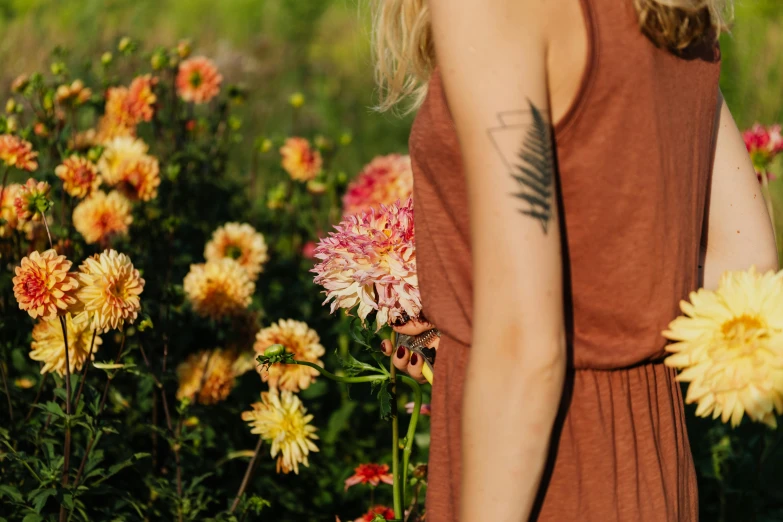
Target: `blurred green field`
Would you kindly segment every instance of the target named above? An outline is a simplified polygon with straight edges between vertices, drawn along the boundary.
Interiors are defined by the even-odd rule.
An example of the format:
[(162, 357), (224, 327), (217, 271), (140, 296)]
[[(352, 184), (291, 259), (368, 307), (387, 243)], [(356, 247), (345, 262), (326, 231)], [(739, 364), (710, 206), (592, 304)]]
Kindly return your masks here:
[[(0, 74), (0, 94), (7, 92), (7, 85), (19, 73), (47, 68), (52, 48), (60, 44), (76, 57), (97, 57), (107, 50), (114, 50), (120, 37), (127, 35), (142, 41), (146, 50), (182, 38), (193, 38), (195, 52), (214, 57), (228, 82), (240, 82), (250, 87), (251, 95), (243, 122), (246, 136), (285, 131), (288, 114), (285, 101), (292, 92), (302, 91), (308, 99), (304, 114), (316, 127), (334, 136), (349, 130), (355, 139), (347, 164), (357, 168), (375, 154), (406, 150), (409, 120), (371, 112), (375, 90), (372, 80), (368, 36), (369, 0), (79, 0), (0, 0), (0, 59), (4, 65)], [(741, 127), (747, 127), (754, 122), (771, 123), (783, 119), (780, 89), (783, 66), (783, 3), (778, 0), (738, 0), (732, 33), (721, 38), (724, 57), (722, 89)]]

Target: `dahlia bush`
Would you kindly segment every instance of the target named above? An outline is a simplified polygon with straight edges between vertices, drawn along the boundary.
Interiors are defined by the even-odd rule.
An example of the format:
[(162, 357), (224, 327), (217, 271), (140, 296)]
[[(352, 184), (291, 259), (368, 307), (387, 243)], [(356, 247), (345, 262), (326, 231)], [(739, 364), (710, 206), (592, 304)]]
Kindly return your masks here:
[[(426, 474), (414, 473), (414, 459), (427, 459), (427, 420), (417, 421), (424, 391), (411, 380), (411, 391), (394, 389), (397, 382), (366, 347), (381, 339), (346, 315), (334, 316), (321, 306), (320, 286), (312, 280), (315, 246), (344, 213), (341, 201), (394, 214), (356, 218), (345, 230), (339, 248), (375, 270), (350, 296), (339, 296), (341, 307), (370, 298), (377, 304), (361, 311), (364, 320), (371, 311), (381, 326), (405, 312), (415, 315), (421, 306), (416, 289), (409, 162), (403, 155), (380, 156), (362, 171), (340, 163), (340, 150), (352, 144), (348, 129), (326, 133), (308, 107), (306, 91), (286, 95), (290, 121), (264, 136), (242, 136), (243, 102), (253, 94), (209, 55), (191, 56), (193, 45), (187, 41), (146, 51), (142, 43), (125, 37), (90, 64), (57, 50), (46, 73), (32, 71), (13, 80), (0, 129), (0, 385), (0, 520), (170, 520), (174, 521), (313, 520), (392, 518), (415, 520), (422, 514)], [(376, 399), (362, 400), (361, 392), (332, 381), (373, 383)], [(397, 415), (411, 419), (404, 440), (397, 430)], [(259, 364), (272, 345), (280, 360)], [(330, 279), (344, 270), (334, 258)], [(370, 237), (358, 248), (350, 235)], [(350, 169), (360, 175), (349, 189)], [(369, 490), (345, 485), (370, 483)]]

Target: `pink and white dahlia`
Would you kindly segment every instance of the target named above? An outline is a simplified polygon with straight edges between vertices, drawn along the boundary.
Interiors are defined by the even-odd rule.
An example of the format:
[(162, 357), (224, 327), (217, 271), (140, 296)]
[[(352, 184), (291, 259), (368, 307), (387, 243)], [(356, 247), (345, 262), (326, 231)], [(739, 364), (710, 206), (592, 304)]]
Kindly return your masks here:
[(398, 203), (356, 215), (347, 216), (328, 237), (321, 240), (315, 251), (315, 257), (321, 261), (312, 271), (317, 274), (314, 281), (324, 287), (327, 298), (324, 304), (331, 301), (331, 313), (339, 308), (350, 309), (358, 306), (357, 313), (363, 322), (371, 312), (376, 311), (377, 328), (396, 320), (406, 313), (411, 317), (417, 316), (421, 309), (421, 299), (418, 287), (414, 238), (413, 201), (409, 199), (403, 204)]
[(355, 214), (379, 207), (381, 205), (389, 205), (399, 201), (404, 201), (412, 196), (413, 186), (413, 180), (410, 157), (406, 155), (393, 154), (374, 158), (348, 186), (343, 199), (343, 214)]

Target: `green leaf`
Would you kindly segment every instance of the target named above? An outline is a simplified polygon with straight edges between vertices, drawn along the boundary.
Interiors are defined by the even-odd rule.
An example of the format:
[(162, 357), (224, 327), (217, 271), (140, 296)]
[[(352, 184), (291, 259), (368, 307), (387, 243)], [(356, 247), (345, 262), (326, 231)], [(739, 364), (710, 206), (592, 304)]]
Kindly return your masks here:
[(33, 505), (33, 506), (37, 513), (40, 513), (43, 509), (47, 501), (50, 496), (56, 496), (57, 490), (53, 488), (43, 489), (44, 490), (39, 489), (35, 490), (30, 494), (29, 498)]
[(36, 513), (31, 513), (27, 515), (26, 515), (22, 521), (23, 522), (40, 522), (44, 521), (44, 518), (40, 515)]
[(359, 361), (348, 352), (346, 355), (340, 358), (341, 365), (348, 376), (357, 376), (366, 372), (375, 373), (379, 373), (379, 370), (375, 366)]
[(10, 485), (0, 485), (0, 499), (4, 496), (10, 497), (14, 502), (22, 502), (23, 498), (22, 494), (14, 487)]
[(377, 395), (380, 407), (380, 415), (382, 419), (386, 420), (390, 419), (393, 413), (392, 410), (392, 395), (389, 388), (390, 382), (389, 380), (384, 380), (376, 384), (377, 388)]
[(45, 404), (45, 410), (54, 415), (63, 418), (67, 415), (62, 409), (59, 404), (48, 400)]

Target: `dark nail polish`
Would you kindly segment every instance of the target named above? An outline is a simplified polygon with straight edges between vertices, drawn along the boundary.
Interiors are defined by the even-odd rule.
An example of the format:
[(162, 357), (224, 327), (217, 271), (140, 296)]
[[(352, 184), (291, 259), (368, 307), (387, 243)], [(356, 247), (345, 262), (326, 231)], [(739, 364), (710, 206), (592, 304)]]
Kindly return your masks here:
[(413, 353), (410, 358), (410, 364), (415, 366), (417, 364), (418, 358), (417, 354), (415, 353)]
[(402, 359), (404, 358), (405, 354), (405, 348), (401, 346), (400, 346), (397, 351), (397, 358)]

